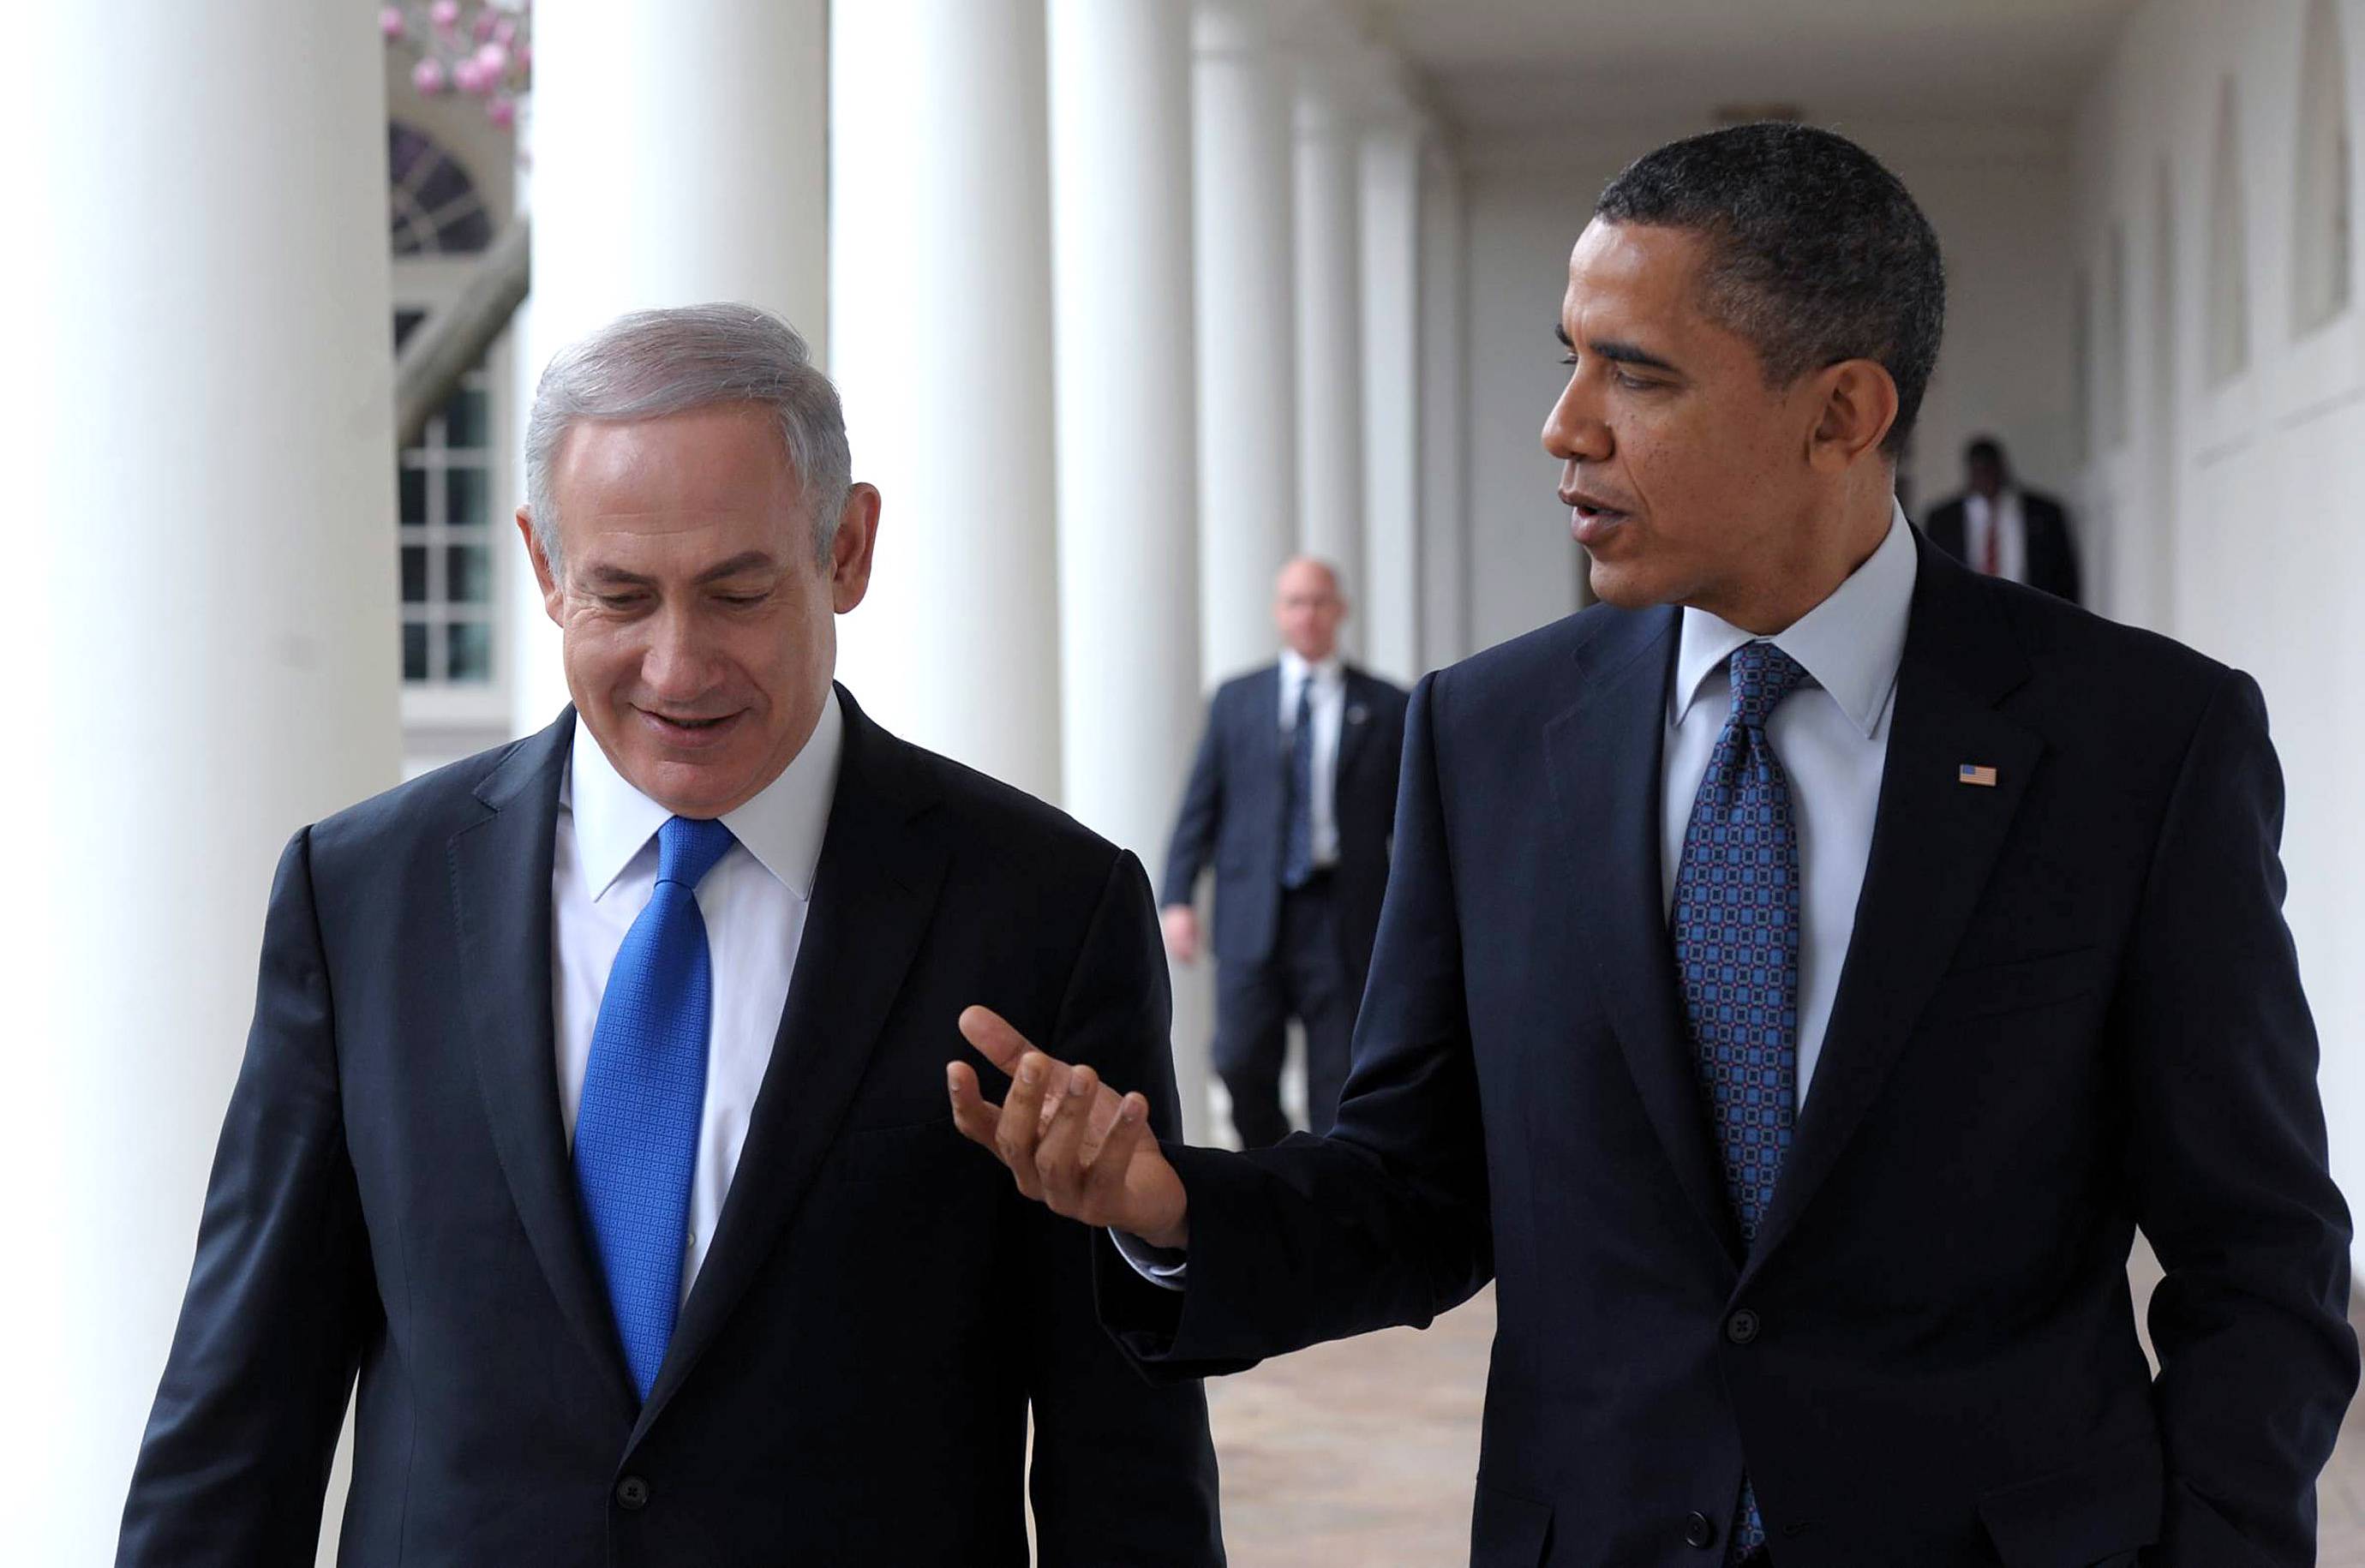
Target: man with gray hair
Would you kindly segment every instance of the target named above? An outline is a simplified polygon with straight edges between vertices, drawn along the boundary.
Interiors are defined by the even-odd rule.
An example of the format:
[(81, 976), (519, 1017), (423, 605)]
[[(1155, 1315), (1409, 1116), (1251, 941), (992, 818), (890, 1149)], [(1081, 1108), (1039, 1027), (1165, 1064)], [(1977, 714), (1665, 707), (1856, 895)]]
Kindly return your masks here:
[(340, 1554), (344, 1562), (1027, 1564), (1028, 1418), (1037, 1563), (1220, 1564), (1214, 1460), (1198, 1385), (1149, 1387), (1095, 1327), (1089, 1238), (1020, 1199), (955, 1129), (941, 1091), (959, 1008), (981, 995), (1070, 1057), (1148, 1090), (1148, 1121), (1176, 1136), (1165, 975), (1147, 878), (1136, 860), (1041, 803), (888, 735), (835, 683), (835, 621), (865, 598), (881, 498), (853, 479), (836, 396), (792, 330), (757, 308), (719, 305), (628, 315), (555, 356), (535, 397), (520, 528), (563, 647), (572, 706), (542, 734), (436, 772), (296, 834), (273, 888), (255, 1017), (207, 1196), (192, 1282), (129, 1495), (122, 1563), (309, 1564), (337, 1428), (358, 1373), (354, 1460)]

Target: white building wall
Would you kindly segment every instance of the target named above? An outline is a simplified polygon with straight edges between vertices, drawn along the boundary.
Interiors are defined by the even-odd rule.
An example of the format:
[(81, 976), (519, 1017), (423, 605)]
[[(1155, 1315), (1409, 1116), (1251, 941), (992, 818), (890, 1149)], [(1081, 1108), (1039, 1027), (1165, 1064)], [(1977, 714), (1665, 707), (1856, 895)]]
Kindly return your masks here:
[[(2125, 29), (2073, 135), (2077, 263), (2099, 279), (2106, 274), (2113, 226), (2127, 235), (2125, 308), (2132, 417), (2124, 443), (2110, 441), (2104, 409), (2089, 411), (2099, 448), (2080, 476), (2087, 505), (2113, 518), (2104, 602), (2254, 674), (2265, 691), (2289, 795), (2283, 849), (2291, 886), (2287, 906), (2323, 1045), (2321, 1079), (2336, 1175), (2355, 1204), (2365, 1198), (2365, 842), (2351, 816), (2365, 770), (2365, 703), (2349, 675), (2365, 662), (2365, 622), (2355, 610), (2365, 559), (2357, 498), (2365, 488), (2365, 328), (2354, 301), (2327, 325), (2302, 337), (2292, 331), (2300, 89), (2307, 6), (2297, 0), (2259, 0), (2235, 9), (2202, 0), (2152, 0)], [(2206, 384), (2207, 241), (2223, 223), (2240, 223), (2247, 259), (2248, 368), (2218, 385)], [(2222, 84), (2233, 78), (2244, 209), (2214, 210), (2211, 173)], [(2349, 147), (2363, 141), (2365, 3), (2343, 0), (2336, 6), (2347, 80)], [(2162, 277), (2157, 238), (2165, 198), (2172, 272)], [(2353, 155), (2349, 211), (2361, 207)], [(2099, 405), (2108, 378), (2089, 375)]]

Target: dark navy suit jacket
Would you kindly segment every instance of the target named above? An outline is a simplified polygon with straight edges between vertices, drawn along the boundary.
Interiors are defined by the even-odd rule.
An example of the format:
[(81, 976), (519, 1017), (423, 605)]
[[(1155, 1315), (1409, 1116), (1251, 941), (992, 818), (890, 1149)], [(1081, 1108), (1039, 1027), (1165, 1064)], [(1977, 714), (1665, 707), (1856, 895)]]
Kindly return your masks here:
[(647, 1406), (636, 1402), (579, 1213), (560, 1122), (551, 1011), (553, 829), (573, 716), (539, 735), (435, 773), (297, 834), (282, 862), (268, 913), (256, 1016), (207, 1194), (193, 1279), (129, 1494), (118, 1561), (128, 1564), (309, 1565), (337, 1427), (358, 1368), (357, 1446), (340, 1559), (348, 1564), (725, 1565), (757, 1563), (1026, 1564), (1022, 1473), (1031, 1408), (1039, 1562), (1220, 1564), (1214, 1461), (1197, 1386), (1152, 1390), (1093, 1324), (1089, 1238), (1018, 1196), (997, 1162), (954, 1130), (943, 1086), (963, 1005), (992, 1004), (1034, 1038), (1149, 1092), (1153, 1119), (1175, 1127), (1165, 971), (1146, 879), (1136, 860), (1039, 802), (887, 735), (840, 692), (847, 721), (841, 770), (789, 999), (727, 1202)]
[[(1286, 801), (1286, 745), (1281, 727), (1281, 670), (1277, 663), (1227, 681), (1216, 691), (1173, 834), (1161, 884), (1161, 905), (1190, 904), (1199, 875), (1212, 862), (1216, 874), (1212, 941), (1218, 960), (1257, 963), (1272, 955), (1278, 932)], [(1403, 689), (1351, 666), (1345, 669), (1345, 702), (1333, 791), (1339, 851), (1332, 882), (1352, 979), (1362, 985), (1385, 889), (1407, 701)]]
[[(2020, 491), (2026, 543), (2026, 569), (2028, 585), (2075, 603), (2081, 601), (2080, 573), (2065, 511), (2057, 501), (2038, 492)], [(1966, 499), (1958, 495), (1933, 508), (1925, 524), (1928, 538), (1958, 560), (1967, 559)]]
[[(1411, 701), (1392, 879), (1337, 1129), (1247, 1155), (1175, 1148), (1191, 1203), (1188, 1288), (1160, 1293), (1103, 1251), (1104, 1316), (1136, 1352), (1171, 1370), (1204, 1373), (1382, 1325), (1423, 1324), (1494, 1279), (1499, 1311), (1477, 1484), (1473, 1556), (1485, 1568), (1715, 1563), (1746, 1467), (1780, 1568), (2074, 1567), (2155, 1543), (2145, 1562), (2187, 1568), (2312, 1563), (2315, 1484), (2359, 1372), (2347, 1305), (2350, 1219), (2327, 1174), (2315, 1036), (2281, 907), (2281, 780), (2253, 681), (2177, 645), (1964, 568), (1922, 541), (1869, 864), (1823, 1051), (1757, 1246), (1742, 1249), (1695, 1070), (1662, 906), (1660, 759), (1680, 611), (1597, 607), (1423, 680)], [(2150, 1317), (2164, 1369), (2155, 1381), (2137, 1341), (2124, 1263), (2139, 1225), (2167, 1267)], [(1993, 788), (1958, 782), (1965, 763), (1996, 769)]]

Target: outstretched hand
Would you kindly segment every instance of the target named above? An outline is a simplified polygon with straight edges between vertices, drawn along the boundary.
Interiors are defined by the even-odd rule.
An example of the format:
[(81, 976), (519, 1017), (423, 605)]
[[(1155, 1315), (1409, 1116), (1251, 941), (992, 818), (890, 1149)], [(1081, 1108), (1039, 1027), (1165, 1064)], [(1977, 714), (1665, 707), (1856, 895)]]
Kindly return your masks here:
[(1012, 1081), (1000, 1107), (984, 1100), (974, 1070), (963, 1061), (947, 1064), (947, 1082), (956, 1124), (965, 1136), (991, 1150), (1010, 1170), (1021, 1192), (1061, 1215), (1091, 1226), (1125, 1231), (1158, 1247), (1181, 1248), (1187, 1244), (1187, 1203), (1182, 1182), (1148, 1127), (1148, 1102), (1138, 1092), (1120, 1094), (1102, 1082), (1091, 1066), (1069, 1066), (1036, 1049), (1012, 1025), (990, 1009), (971, 1005), (958, 1020), (963, 1036)]

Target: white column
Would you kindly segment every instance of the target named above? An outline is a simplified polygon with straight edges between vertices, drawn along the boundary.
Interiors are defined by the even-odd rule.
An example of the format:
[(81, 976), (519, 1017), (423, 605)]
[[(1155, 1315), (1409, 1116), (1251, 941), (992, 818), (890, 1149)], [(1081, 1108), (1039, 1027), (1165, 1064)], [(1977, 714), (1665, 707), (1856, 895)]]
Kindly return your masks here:
[[(885, 501), (869, 600), (840, 622), (840, 673), (869, 711), (899, 733), (1038, 795), (1055, 799), (1060, 785), (1056, 580), (1046, 41), (1043, 0), (865, 0), (834, 8), (831, 37), (831, 346), (858, 477), (879, 484)], [(1166, 432), (1122, 431), (1104, 438), (1137, 453)], [(1162, 303), (1145, 293), (1137, 307), (1153, 312)], [(1171, 366), (1140, 365), (1144, 377), (1170, 373)]]
[(9, 144), (30, 150), (29, 190), (11, 202), (17, 296), (7, 420), (26, 456), (11, 465), (20, 595), (11, 639), (21, 658), (0, 806), (10, 824), (11, 928), (0, 945), (10, 1082), (0, 1129), (9, 1282), (0, 1322), (19, 1409), (0, 1454), (24, 1501), (6, 1530), (9, 1562), (74, 1566), (110, 1562), (129, 1476), (186, 1282), (214, 1146), (252, 1014), (265, 894), (282, 846), (299, 826), (396, 782), (400, 755), (383, 44), (351, 6), (131, 0), (120, 5), (37, 6), (18, 44), (44, 64), (9, 93)]
[(1421, 189), (1418, 312), (1421, 472), (1420, 487), (1421, 667), (1439, 668), (1470, 654), (1468, 588), (1470, 551), (1466, 490), (1467, 420), (1465, 226), (1461, 174), (1452, 157), (1432, 140), (1426, 155)]
[[(1085, 823), (1135, 851), (1157, 877), (1200, 720), (1194, 352), (1190, 314), (1154, 304), (1192, 298), (1191, 20), (1187, 0), (1051, 0), (1048, 7), (1057, 369), (1059, 538), (1064, 806)], [(1190, 1132), (1204, 1121), (1206, 1033), (1194, 973), (1177, 973), (1176, 1071)], [(1121, 432), (1158, 432), (1156, 439), (1125, 439)]]
[(1422, 670), (1420, 489), (1423, 450), (1420, 435), (1424, 386), (1420, 374), (1420, 207), (1423, 131), (1416, 119), (1399, 113), (1367, 131), (1360, 148), (1364, 465), (1364, 561), (1361, 596), (1365, 662), (1378, 674), (1404, 684)]
[[(628, 309), (725, 300), (757, 304), (782, 315), (826, 361), (826, 0), (677, 0), (659, 7), (627, 0), (572, 0), (536, 11), (531, 154), (533, 292), (526, 352), (528, 386), (555, 350)], [(513, 571), (512, 713), (521, 732), (544, 726), (566, 699), (556, 629), (544, 617), (531, 571)]]
[(1195, 141), (1194, 241), (1199, 350), (1201, 672), (1205, 686), (1271, 659), (1276, 645), (1271, 608), (1274, 576), (1299, 545), (1295, 265), (1295, 140), (1292, 77), (1252, 7), (1206, 4), (1196, 17), (1193, 106)]
[[(1351, 599), (1367, 603), (1363, 554), (1364, 511), (1359, 134), (1342, 89), (1309, 70), (1296, 102), (1295, 197), (1300, 543), (1304, 551), (1334, 563), (1343, 576)], [(1342, 641), (1351, 652), (1365, 646), (1359, 618), (1350, 618)]]

